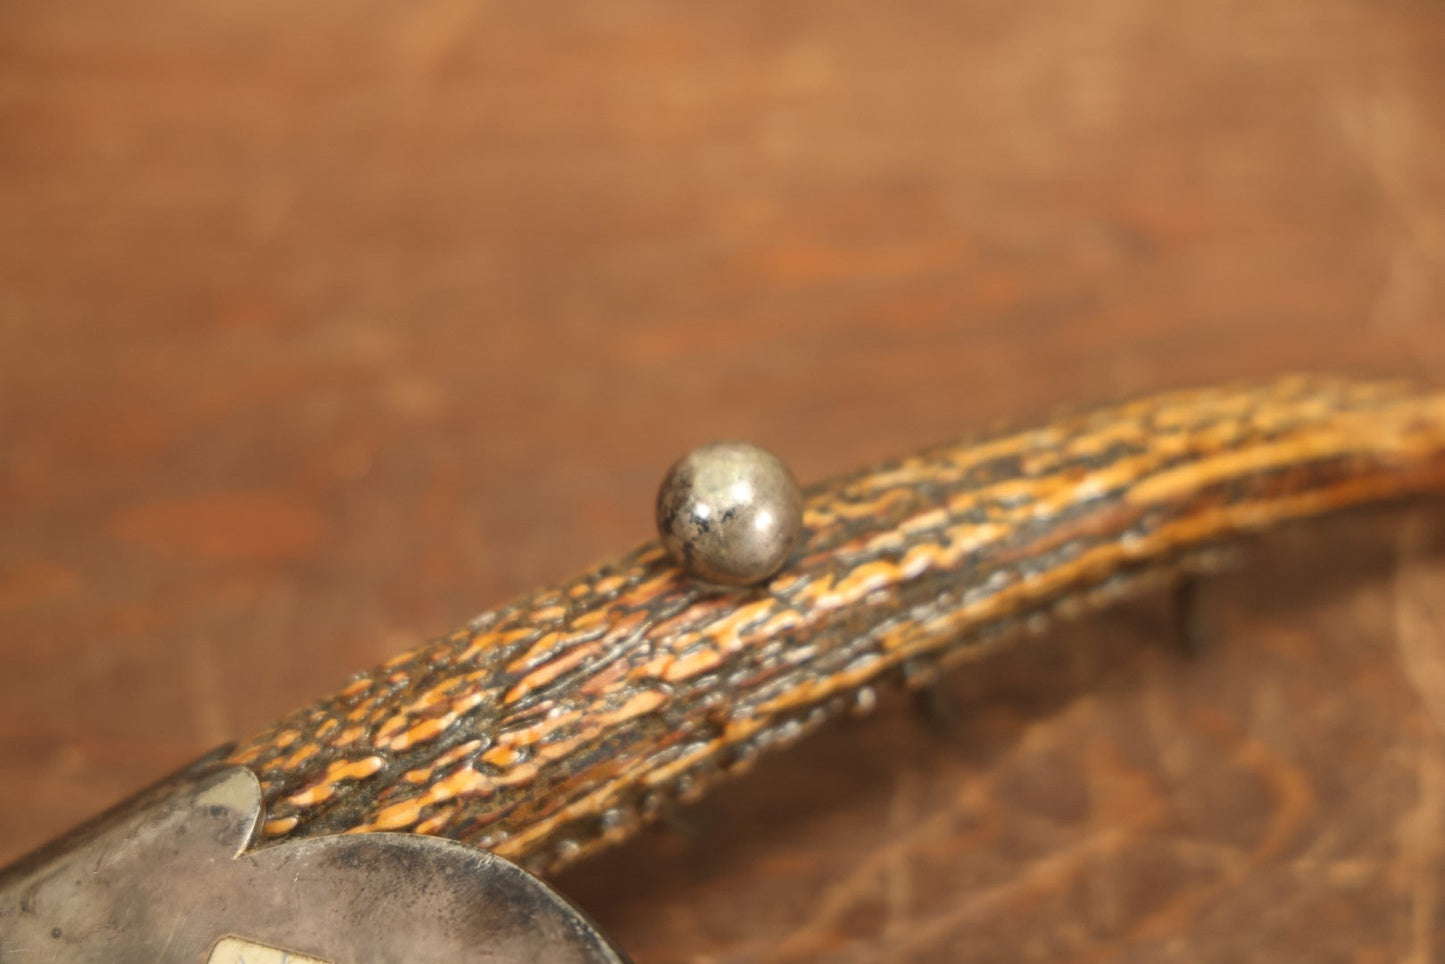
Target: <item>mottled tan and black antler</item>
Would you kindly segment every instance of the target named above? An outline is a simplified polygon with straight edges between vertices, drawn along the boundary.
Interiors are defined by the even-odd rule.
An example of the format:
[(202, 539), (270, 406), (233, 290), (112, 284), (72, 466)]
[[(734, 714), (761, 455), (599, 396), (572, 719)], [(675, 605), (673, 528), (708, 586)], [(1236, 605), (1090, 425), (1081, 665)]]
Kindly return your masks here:
[(1172, 571), (1199, 550), (1281, 522), (1364, 503), (1445, 488), (1445, 394), (1417, 392), (1405, 386), (1293, 377), (1262, 386), (1178, 392), (1055, 421), (1035, 429), (936, 449), (810, 488), (798, 547), (781, 573), (759, 587), (723, 593), (686, 577), (654, 544), (474, 620), (473, 624), (354, 678), (345, 688), (238, 746), (231, 759), (254, 769), (264, 782), (270, 839), (343, 831), (402, 830), (465, 839), (535, 869), (550, 869), (624, 838), (672, 799), (693, 797), (723, 774), (745, 768), (758, 752), (790, 743), (890, 678), (923, 679), (937, 666), (977, 654), (1026, 620), (1049, 616), (1068, 603), (1101, 604), (1153, 575)]

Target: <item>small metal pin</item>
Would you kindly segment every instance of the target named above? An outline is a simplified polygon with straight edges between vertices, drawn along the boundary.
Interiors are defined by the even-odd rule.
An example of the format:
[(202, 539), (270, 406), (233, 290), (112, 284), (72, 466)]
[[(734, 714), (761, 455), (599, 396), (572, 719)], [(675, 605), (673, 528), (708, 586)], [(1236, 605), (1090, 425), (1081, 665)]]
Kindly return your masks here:
[(781, 459), (756, 446), (739, 442), (717, 442), (697, 448), (677, 462), (665, 476), (657, 496), (656, 517), (660, 540), (673, 559), (688, 572), (709, 582), (738, 586), (756, 584), (775, 574), (785, 563), (801, 528), (802, 494), (793, 476)]

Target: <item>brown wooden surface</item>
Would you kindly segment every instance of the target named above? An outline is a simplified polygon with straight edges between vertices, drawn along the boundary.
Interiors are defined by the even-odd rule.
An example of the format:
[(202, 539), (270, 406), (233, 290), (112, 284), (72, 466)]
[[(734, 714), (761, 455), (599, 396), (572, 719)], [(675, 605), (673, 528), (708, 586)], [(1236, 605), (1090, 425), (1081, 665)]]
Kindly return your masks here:
[[(1430, 2), (799, 4), (178, 3), (14, 2), (0, 5), (0, 859), (7, 860), (189, 758), (332, 688), (345, 674), (645, 537), (655, 480), (677, 452), (708, 437), (747, 437), (779, 450), (807, 480), (991, 422), (1173, 385), (1317, 369), (1445, 377), (1445, 10)], [(947, 684), (959, 699), (941, 728), (889, 697), (874, 717), (831, 729), (680, 816), (690, 828), (655, 832), (559, 881), (641, 961), (1432, 961), (1445, 929), (1445, 515), (1429, 507), (1356, 517), (1275, 539), (1204, 591), (1218, 649), (1192, 663), (1170, 655), (1162, 601), (1062, 628)]]

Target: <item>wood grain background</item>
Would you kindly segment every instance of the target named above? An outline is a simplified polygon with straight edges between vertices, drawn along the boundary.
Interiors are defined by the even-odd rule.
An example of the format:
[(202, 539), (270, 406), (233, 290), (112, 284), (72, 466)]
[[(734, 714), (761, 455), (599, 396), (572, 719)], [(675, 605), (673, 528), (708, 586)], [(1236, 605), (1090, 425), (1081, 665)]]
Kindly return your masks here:
[[(1445, 378), (1445, 8), (1429, 0), (768, 3), (206, 0), (9, 0), (0, 7), (0, 855), (5, 861), (190, 758), (330, 689), (348, 673), (648, 536), (652, 488), (671, 458), (701, 440), (741, 436), (775, 448), (808, 480), (990, 423), (1182, 384), (1314, 369)], [(678, 961), (991, 961), (1430, 962), (1445, 957), (1445, 514), (1427, 506), (1359, 516), (1273, 538), (1203, 594), (1217, 648), (1193, 662), (1173, 655), (1161, 600), (1061, 628), (946, 684), (954, 700), (940, 723), (891, 696), (871, 719), (838, 725), (639, 840), (559, 881), (643, 963)]]

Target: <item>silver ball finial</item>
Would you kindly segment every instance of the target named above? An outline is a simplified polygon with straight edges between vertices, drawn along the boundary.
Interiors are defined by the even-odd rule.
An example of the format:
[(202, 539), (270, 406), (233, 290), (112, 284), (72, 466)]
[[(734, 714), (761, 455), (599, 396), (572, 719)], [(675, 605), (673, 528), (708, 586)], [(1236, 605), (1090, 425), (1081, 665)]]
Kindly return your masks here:
[(775, 574), (786, 561), (802, 523), (802, 495), (794, 477), (782, 461), (762, 448), (742, 442), (715, 442), (696, 449), (677, 462), (665, 476), (657, 496), (656, 517), (659, 535), (666, 550), (678, 564), (695, 576), (710, 582), (736, 586), (755, 584)]

